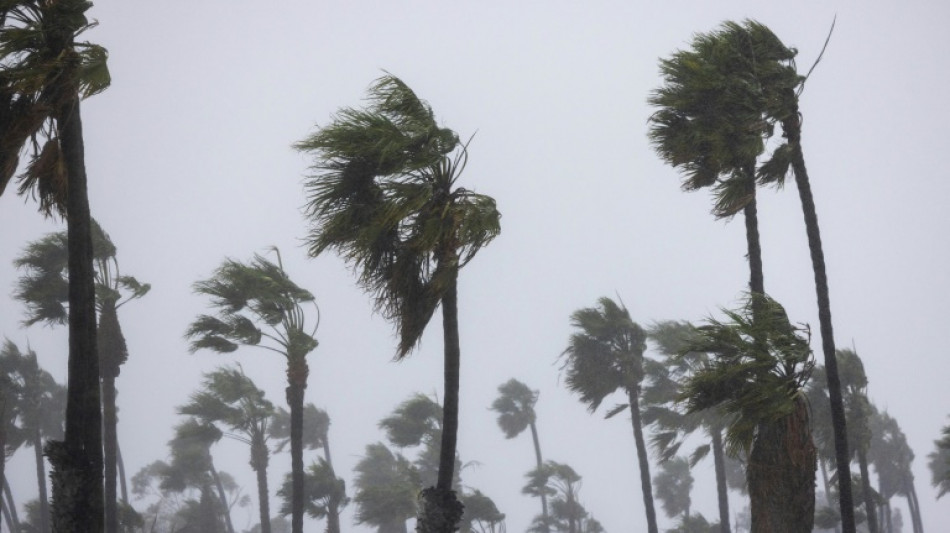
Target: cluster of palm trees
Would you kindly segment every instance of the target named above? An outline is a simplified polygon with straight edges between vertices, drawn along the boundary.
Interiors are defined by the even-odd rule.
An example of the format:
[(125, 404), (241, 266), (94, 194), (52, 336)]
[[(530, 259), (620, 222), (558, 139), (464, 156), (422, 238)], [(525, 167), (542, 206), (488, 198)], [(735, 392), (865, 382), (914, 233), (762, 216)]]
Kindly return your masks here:
[[(663, 84), (648, 99), (657, 109), (648, 132), (659, 156), (682, 172), (684, 190), (713, 188), (715, 217), (744, 216), (750, 272), (746, 306), (697, 327), (684, 323), (659, 323), (646, 330), (633, 321), (626, 306), (607, 297), (570, 315), (573, 332), (561, 357), (565, 384), (593, 413), (616, 391), (625, 401), (607, 411), (606, 418), (630, 412), (648, 532), (658, 533), (654, 495), (670, 516), (682, 516), (681, 529), (698, 527), (689, 509), (689, 469), (712, 450), (719, 489), (720, 531), (730, 531), (726, 477), (730, 457), (744, 461), (753, 531), (810, 531), (819, 519), (848, 533), (856, 530), (854, 494), (860, 494), (864, 520), (872, 533), (891, 524), (889, 501), (894, 494), (907, 496), (915, 532), (923, 530), (909, 466), (913, 455), (895, 422), (866, 399), (867, 378), (854, 351), (836, 350), (821, 239), (801, 143), (800, 94), (807, 78), (796, 71), (795, 53), (762, 24), (744, 20), (695, 37), (690, 47), (660, 61)], [(0, 4), (0, 194), (14, 180), (19, 194), (34, 195), (43, 214), (64, 216), (68, 230), (29, 245), (16, 263), (24, 273), (15, 296), (27, 305), (27, 323), (69, 324), (68, 387), (63, 395), (37, 366), (35, 356), (9, 343), (3, 347), (0, 441), (9, 450), (26, 443), (35, 449), (40, 487), (38, 530), (115, 532), (137, 521), (128, 508), (117, 438), (116, 379), (128, 355), (118, 316), (121, 306), (148, 293), (149, 286), (119, 272), (115, 245), (91, 217), (87, 199), (80, 101), (109, 86), (105, 49), (78, 39), (89, 26), (86, 0), (13, 0)], [(458, 286), (460, 269), (500, 233), (500, 215), (492, 198), (457, 185), (468, 158), (468, 142), (437, 122), (432, 108), (396, 76), (385, 74), (370, 87), (366, 108), (342, 108), (328, 124), (295, 145), (315, 160), (306, 181), (309, 256), (335, 251), (350, 265), (380, 314), (392, 321), (398, 334), (397, 360), (414, 350), (436, 310), (441, 306), (444, 346), (442, 403), (415, 395), (379, 424), (392, 446), (419, 452), (413, 461), (381, 443), (369, 445), (356, 477), (357, 520), (386, 532), (403, 530), (413, 514), (422, 533), (495, 528), (504, 516), (485, 494), (461, 489), (457, 448), (461, 344), (458, 321)], [(211, 446), (225, 434), (249, 445), (252, 469), (257, 473), (261, 532), (271, 531), (267, 476), (271, 441), (290, 446), (291, 474), (279, 490), (293, 533), (302, 532), (304, 513), (327, 519), (329, 533), (339, 532), (339, 509), (349, 502), (343, 481), (334, 473), (327, 439), (329, 416), (304, 402), (319, 317), (314, 295), (290, 279), (275, 248), (276, 261), (257, 254), (248, 263), (229, 259), (193, 290), (209, 300), (213, 313), (197, 316), (186, 332), (192, 351), (230, 352), (251, 347), (280, 354), (286, 362), (288, 411), (275, 407), (239, 368), (222, 368), (205, 376), (203, 387), (178, 412), (185, 417), (169, 443), (170, 460), (153, 463), (133, 478), (133, 493), (161, 495), (150, 517), (175, 516), (195, 531), (216, 531), (218, 516), (233, 533), (226, 509), (243, 501), (212, 461)], [(801, 200), (815, 281), (823, 364), (819, 372), (809, 347), (810, 331), (794, 325), (780, 304), (766, 294), (755, 195), (758, 185), (780, 186), (793, 175)], [(578, 500), (580, 476), (569, 465), (542, 459), (534, 411), (537, 393), (515, 379), (502, 385), (493, 407), (507, 438), (530, 428), (537, 459), (523, 492), (540, 498), (541, 513), (530, 528), (538, 532), (595, 533), (603, 529)], [(946, 436), (930, 459), (935, 482), (945, 492), (948, 481)], [(676, 456), (686, 436), (700, 429), (710, 438), (684, 461)], [(47, 510), (41, 448), (52, 464), (53, 507)], [(816, 512), (815, 471), (820, 464), (828, 505)], [(653, 479), (645, 430), (649, 427), (662, 471)], [(65, 399), (64, 424), (40, 420), (60, 408), (36, 406)], [(323, 456), (304, 468), (304, 447), (322, 448)], [(858, 461), (860, 485), (851, 488), (851, 457)], [(871, 487), (868, 466), (874, 464), (880, 478), (877, 491)], [(644, 357), (651, 338), (663, 359)], [(8, 497), (5, 507), (12, 524), (15, 507)], [(175, 499), (174, 514), (162, 506)], [(17, 175), (22, 154), (29, 159)]]

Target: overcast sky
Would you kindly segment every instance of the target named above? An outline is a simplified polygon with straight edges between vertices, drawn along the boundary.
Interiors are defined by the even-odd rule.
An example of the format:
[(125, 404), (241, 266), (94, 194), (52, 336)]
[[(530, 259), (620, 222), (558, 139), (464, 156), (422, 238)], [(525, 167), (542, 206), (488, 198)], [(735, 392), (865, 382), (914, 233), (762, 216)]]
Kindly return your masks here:
[[(701, 320), (737, 303), (748, 277), (742, 221), (714, 221), (708, 192), (681, 193), (679, 175), (657, 158), (647, 140), (648, 94), (660, 84), (657, 62), (725, 20), (757, 19), (799, 51), (798, 70), (806, 71), (818, 55), (835, 14), (838, 20), (830, 45), (801, 97), (804, 148), (822, 229), (837, 345), (856, 347), (867, 368), (870, 398), (899, 421), (916, 454), (914, 470), (926, 528), (937, 532), (950, 516), (946, 500), (936, 502), (925, 460), (950, 412), (946, 331), (950, 318), (949, 177), (946, 160), (950, 101), (947, 97), (950, 5), (940, 2), (702, 2), (345, 2), (212, 0), (125, 2), (99, 0), (89, 14), (101, 24), (85, 36), (109, 48), (113, 86), (82, 105), (92, 212), (118, 246), (121, 270), (153, 285), (152, 293), (120, 310), (131, 357), (119, 376), (120, 441), (129, 477), (153, 460), (165, 459), (176, 411), (210, 369), (237, 361), (275, 403), (284, 404), (284, 361), (270, 352), (242, 349), (234, 355), (189, 354), (182, 333), (207, 304), (190, 289), (228, 257), (243, 260), (276, 244), (292, 277), (315, 294), (323, 315), (305, 399), (329, 410), (335, 465), (352, 489), (352, 469), (368, 444), (384, 439), (376, 423), (413, 392), (441, 395), (442, 345), (438, 315), (412, 357), (394, 363), (395, 338), (339, 257), (307, 258), (301, 244), (306, 231), (302, 180), (312, 160), (290, 148), (342, 107), (360, 105), (368, 84), (388, 70), (430, 102), (440, 122), (473, 140), (462, 186), (494, 197), (503, 216), (502, 233), (461, 272), (459, 301), (462, 350), (460, 455), (479, 464), (462, 472), (464, 484), (485, 492), (506, 515), (509, 532), (524, 531), (539, 505), (519, 492), (533, 459), (529, 436), (506, 442), (489, 409), (499, 384), (514, 377), (539, 390), (539, 430), (544, 457), (571, 464), (584, 478), (581, 500), (609, 532), (645, 530), (630, 422), (590, 414), (559, 382), (558, 356), (566, 346), (571, 312), (618, 293), (641, 325), (664, 319)], [(797, 192), (761, 190), (759, 211), (766, 291), (785, 305), (792, 320), (811, 324), (820, 351), (812, 272)], [(10, 263), (26, 243), (65, 226), (37, 214), (34, 201), (16, 197), (13, 185), (0, 200), (0, 289), (9, 295), (18, 274)], [(40, 326), (21, 329), (23, 307), (11, 300), (0, 306), (0, 335), (36, 349), (43, 365), (62, 380), (66, 369), (65, 333)], [(225, 441), (215, 451), (217, 465), (236, 476), (247, 494), (256, 495), (245, 445)], [(19, 451), (8, 470), (17, 501), (36, 495), (31, 452)], [(710, 460), (696, 468), (695, 510), (718, 519)], [(272, 494), (289, 468), (289, 454), (271, 460)], [(257, 522), (255, 506), (233, 512), (236, 527), (247, 528)], [(342, 521), (346, 530), (356, 530), (350, 505)], [(737, 493), (731, 495), (733, 514), (745, 504)]]

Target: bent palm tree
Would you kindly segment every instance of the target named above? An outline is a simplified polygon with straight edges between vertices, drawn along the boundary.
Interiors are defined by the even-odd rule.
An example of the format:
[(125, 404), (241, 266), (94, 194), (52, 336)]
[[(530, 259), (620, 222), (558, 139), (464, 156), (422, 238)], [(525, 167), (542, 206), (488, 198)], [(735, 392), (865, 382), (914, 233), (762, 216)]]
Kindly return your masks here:
[(342, 109), (331, 123), (297, 144), (296, 148), (316, 155), (312, 176), (307, 180), (310, 256), (316, 256), (329, 249), (337, 251), (356, 270), (361, 286), (374, 297), (377, 310), (394, 322), (400, 337), (396, 357), (405, 357), (419, 341), (437, 306), (442, 305), (444, 346), (444, 422), (437, 484), (423, 491), (419, 525), (422, 532), (454, 532), (463, 511), (452, 489), (457, 440), (460, 349), (458, 322), (457, 284), (459, 270), (499, 233), (499, 215), (493, 199), (455, 185), (467, 161), (467, 148), (451, 129), (438, 127), (432, 109), (398, 78), (387, 74), (371, 86), (368, 110)]
[(268, 425), (274, 410), (273, 404), (264, 398), (264, 393), (239, 368), (220, 368), (204, 375), (203, 388), (191, 396), (189, 403), (178, 408), (179, 414), (192, 416), (204, 424), (225, 426), (232, 431), (226, 435), (250, 446), (250, 464), (257, 477), (260, 516), (262, 533), (270, 533), (270, 521), (269, 498), (267, 479), (267, 468), (269, 460), (269, 449), (267, 445)]
[[(498, 387), (499, 395), (492, 404), (491, 409), (498, 413), (497, 423), (508, 439), (514, 438), (530, 427), (536, 460), (536, 468), (541, 468), (543, 463), (536, 424), (536, 415), (534, 407), (538, 399), (538, 392), (532, 390), (522, 382), (513, 378)], [(547, 498), (546, 492), (542, 491), (539, 495), (541, 501), (543, 522), (541, 533), (547, 533), (546, 525), (549, 520)]]
[(308, 303), (316, 305), (312, 294), (296, 285), (285, 272), (278, 252), (278, 262), (274, 263), (257, 254), (249, 264), (227, 259), (210, 279), (197, 282), (194, 286), (195, 292), (210, 297), (211, 303), (217, 310), (217, 316), (201, 315), (188, 328), (185, 336), (191, 339), (191, 350), (208, 349), (221, 353), (234, 352), (240, 346), (256, 347), (280, 354), (286, 359), (288, 385), (286, 392), (290, 413), (291, 467), (293, 486), (292, 524), (294, 533), (302, 532), (304, 505), (303, 426), (304, 394), (309, 373), (306, 356), (318, 346), (314, 330), (308, 333), (306, 329), (306, 317), (302, 305)]
[(0, 130), (0, 195), (16, 171), (20, 151), (30, 138), (46, 137), (42, 150), (35, 152), (21, 181), (20, 192), (35, 191), (40, 199), (40, 208), (49, 215), (54, 208), (66, 216), (69, 236), (69, 302), (74, 311), (70, 316), (66, 429), (63, 443), (52, 441), (48, 452), (53, 467), (54, 527), (64, 531), (101, 531), (103, 523), (102, 454), (101, 415), (90, 222), (79, 98), (89, 96), (105, 89), (109, 83), (105, 48), (76, 40), (78, 35), (91, 26), (84, 13), (93, 4), (83, 0), (63, 0), (44, 2), (13, 0), (0, 6)]
[(807, 533), (813, 526), (816, 459), (803, 387), (808, 380), (813, 363), (807, 339), (790, 323), (784, 310), (778, 303), (768, 297), (752, 293), (743, 312), (726, 311), (727, 323), (710, 319), (708, 324), (697, 328), (699, 336), (688, 344), (687, 350), (710, 354), (710, 366), (690, 376), (685, 383), (681, 397), (688, 413), (718, 407), (731, 416), (726, 431), (727, 450), (734, 456), (742, 451), (749, 457), (747, 473), (753, 531)]
[(654, 533), (658, 531), (653, 499), (648, 456), (642, 430), (640, 401), (641, 383), (644, 377), (644, 351), (646, 347), (646, 332), (632, 320), (626, 307), (618, 304), (608, 297), (599, 299), (599, 307), (581, 309), (572, 313), (571, 322), (576, 331), (569, 339), (568, 346), (562, 354), (566, 359), (562, 368), (566, 373), (565, 381), (568, 388), (579, 395), (582, 402), (587, 404), (590, 411), (595, 411), (609, 394), (621, 390), (626, 394), (628, 403), (614, 408), (607, 414), (608, 418), (620, 413), (625, 407), (630, 409), (640, 473), (642, 493), (649, 533)]

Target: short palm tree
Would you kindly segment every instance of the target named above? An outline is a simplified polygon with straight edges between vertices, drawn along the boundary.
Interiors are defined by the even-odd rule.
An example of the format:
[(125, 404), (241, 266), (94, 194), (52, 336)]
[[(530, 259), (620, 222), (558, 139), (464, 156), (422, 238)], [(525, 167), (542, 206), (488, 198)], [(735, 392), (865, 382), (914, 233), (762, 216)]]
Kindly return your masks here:
[(492, 198), (455, 185), (467, 161), (467, 148), (451, 129), (439, 127), (431, 107), (395, 76), (385, 75), (370, 88), (369, 109), (342, 109), (330, 124), (295, 145), (298, 149), (316, 155), (312, 176), (307, 180), (310, 256), (316, 256), (329, 249), (337, 251), (355, 268), (361, 285), (373, 296), (378, 310), (395, 324), (400, 337), (396, 357), (405, 357), (417, 343), (437, 307), (442, 305), (444, 344), (444, 428), (440, 452), (439, 475), (435, 486), (423, 491), (420, 513), (420, 532), (447, 532), (455, 530), (463, 510), (452, 490), (457, 439), (460, 350), (458, 323), (457, 283), (459, 270), (499, 233), (499, 214)]
[[(116, 486), (118, 457), (116, 380), (129, 355), (118, 317), (118, 309), (130, 301), (144, 296), (150, 289), (150, 285), (141, 283), (134, 277), (121, 274), (117, 257), (117, 249), (110, 237), (93, 218), (91, 222), (96, 300), (96, 308), (98, 312), (97, 344), (101, 381), (101, 395), (103, 410), (103, 439), (105, 474), (105, 524), (107, 532), (112, 533), (118, 530), (117, 495)], [(28, 244), (21, 255), (14, 260), (14, 264), (23, 271), (13, 295), (27, 306), (26, 326), (41, 322), (51, 326), (67, 323), (69, 314), (68, 234), (56, 231)]]
[(690, 471), (690, 465), (688, 459), (681, 457), (675, 457), (662, 463), (659, 471), (653, 479), (653, 484), (655, 488), (657, 497), (660, 501), (664, 511), (669, 518), (674, 518), (681, 515), (684, 523), (688, 521), (690, 515), (691, 495), (694, 479)]
[(571, 391), (577, 393), (592, 412), (596, 410), (607, 396), (619, 390), (625, 394), (628, 402), (609, 411), (606, 417), (612, 417), (626, 408), (630, 410), (641, 479), (641, 488), (649, 533), (658, 533), (657, 524), (652, 492), (649, 462), (642, 428), (640, 400), (641, 386), (644, 376), (644, 352), (646, 348), (646, 332), (632, 320), (626, 307), (618, 304), (609, 298), (603, 297), (598, 302), (598, 307), (586, 308), (575, 311), (571, 317), (571, 324), (575, 329), (562, 356), (564, 360), (565, 383)]
[[(334, 471), (328, 462), (321, 458), (309, 465), (305, 477), (305, 491), (306, 513), (312, 518), (321, 519), (326, 517), (327, 521), (326, 533), (340, 533), (339, 511), (350, 502), (346, 495), (346, 489), (344, 480), (336, 476)], [(288, 475), (278, 492), (282, 501), (281, 514), (286, 515), (291, 514), (291, 503), (292, 479)]]
[(250, 446), (250, 464), (257, 477), (260, 521), (263, 533), (269, 533), (270, 515), (267, 476), (267, 468), (269, 461), (268, 434), (268, 425), (274, 412), (273, 404), (264, 398), (264, 394), (243, 372), (241, 368), (221, 368), (205, 374), (202, 388), (192, 395), (188, 403), (178, 408), (179, 414), (190, 416), (205, 424), (223, 426), (229, 430), (225, 435)]
[(293, 282), (285, 271), (278, 251), (276, 264), (257, 254), (248, 264), (228, 259), (218, 268), (210, 279), (197, 282), (194, 286), (195, 292), (209, 297), (218, 315), (200, 315), (188, 328), (186, 335), (191, 341), (191, 350), (208, 349), (221, 353), (232, 353), (241, 346), (261, 348), (281, 355), (286, 359), (288, 386), (286, 391), (290, 414), (291, 468), (293, 483), (292, 504), (292, 523), (294, 533), (302, 532), (304, 504), (303, 427), (304, 395), (309, 374), (309, 368), (306, 358), (318, 345), (315, 335), (316, 326), (308, 332), (303, 306), (309, 304), (316, 306), (313, 295)]
[[(98, 531), (103, 530), (102, 446), (92, 247), (79, 97), (93, 95), (109, 85), (105, 48), (77, 40), (77, 36), (91, 26), (84, 13), (93, 5), (86, 0), (59, 0), (53, 1), (11, 0), (0, 6), (0, 151), (0, 195), (16, 172), (19, 155), (25, 145), (42, 146), (33, 156), (21, 181), (19, 192), (34, 191), (40, 199), (40, 209), (49, 214), (55, 209), (66, 217), (69, 236), (70, 306), (75, 312), (70, 315), (67, 415), (64, 443), (53, 443), (48, 453), (53, 467), (54, 525), (57, 530)], [(46, 142), (28, 143), (30, 139), (46, 138)], [(77, 482), (82, 486), (77, 491), (71, 486)]]
[[(526, 429), (530, 429), (536, 460), (536, 468), (540, 468), (543, 464), (536, 422), (536, 415), (534, 407), (538, 399), (538, 392), (531, 389), (521, 382), (513, 378), (498, 387), (499, 395), (492, 404), (491, 409), (498, 413), (497, 423), (507, 438), (511, 439), (519, 435)], [(549, 518), (548, 513), (547, 494), (543, 491), (538, 495), (541, 500), (543, 523), (547, 525)], [(548, 530), (542, 528), (542, 533)]]
[(743, 454), (748, 457), (747, 473), (753, 531), (811, 532), (814, 518), (815, 451), (803, 387), (808, 381), (813, 363), (808, 339), (789, 320), (782, 306), (767, 296), (751, 293), (743, 311), (726, 311), (727, 321), (712, 320), (697, 329), (699, 336), (689, 343), (685, 350), (709, 353), (710, 362), (707, 368), (695, 373), (685, 382), (681, 398), (688, 413), (718, 407), (730, 417), (726, 429), (726, 445), (731, 455)]
[(579, 497), (582, 477), (569, 465), (549, 460), (527, 474), (528, 482), (521, 491), (534, 497), (544, 493), (551, 497), (551, 512), (549, 516), (538, 515), (529, 529), (530, 533), (552, 530), (558, 533), (602, 533), (603, 529), (599, 522), (593, 518), (581, 503)]
[(365, 454), (355, 466), (355, 492), (354, 501), (356, 505), (355, 520), (357, 524), (364, 524), (376, 527), (378, 533), (408, 533), (406, 521), (417, 513), (416, 498), (420, 482), (417, 474), (411, 462), (400, 454), (394, 453), (381, 442), (367, 446)]
[(934, 441), (934, 450), (928, 456), (928, 467), (931, 472), (932, 485), (938, 490), (937, 499), (943, 497), (946, 493), (950, 492), (950, 426), (943, 426), (941, 439)]
[(39, 367), (36, 353), (31, 349), (22, 353), (14, 343), (7, 341), (0, 352), (0, 357), (8, 358), (15, 364), (17, 397), (15, 406), (19, 422), (14, 438), (7, 442), (7, 448), (15, 448), (26, 444), (34, 449), (38, 489), (37, 512), (38, 520), (33, 523), (39, 533), (48, 533), (50, 529), (49, 517), (50, 517), (43, 446), (45, 440), (62, 438), (66, 395), (65, 387), (58, 384), (48, 372)]
[(915, 455), (908, 443), (907, 438), (896, 419), (885, 412), (878, 412), (872, 405), (871, 426), (871, 444), (868, 454), (869, 459), (874, 465), (879, 478), (879, 492), (885, 501), (896, 495), (901, 495), (906, 498), (911, 517), (914, 533), (923, 532), (923, 525), (916, 491), (912, 465)]

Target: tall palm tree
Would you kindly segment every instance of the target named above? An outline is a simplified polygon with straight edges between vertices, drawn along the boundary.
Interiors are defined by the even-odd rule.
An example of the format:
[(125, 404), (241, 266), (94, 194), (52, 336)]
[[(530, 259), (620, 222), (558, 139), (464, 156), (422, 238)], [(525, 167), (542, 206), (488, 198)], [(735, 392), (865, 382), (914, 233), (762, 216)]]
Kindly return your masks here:
[(664, 461), (677, 454), (686, 436), (702, 428), (709, 436), (709, 442), (696, 448), (690, 456), (690, 468), (712, 451), (716, 478), (721, 533), (731, 532), (729, 511), (725, 448), (722, 433), (727, 422), (720, 409), (711, 409), (689, 414), (683, 413), (676, 403), (682, 391), (683, 382), (696, 372), (708, 367), (708, 354), (686, 350), (686, 346), (698, 335), (693, 325), (684, 321), (663, 321), (654, 324), (648, 331), (648, 336), (654, 343), (659, 354), (663, 356), (662, 361), (645, 360), (646, 384), (643, 389), (643, 424), (655, 426), (651, 443)]
[(68, 393), (64, 443), (50, 442), (49, 456), (53, 466), (54, 528), (65, 531), (101, 531), (103, 523), (103, 460), (92, 248), (79, 97), (93, 95), (109, 85), (105, 48), (76, 40), (77, 36), (92, 26), (84, 15), (92, 4), (84, 0), (13, 0), (0, 6), (0, 63), (3, 74), (0, 78), (0, 194), (16, 171), (20, 152), (30, 138), (45, 137), (41, 150), (37, 150), (21, 179), (20, 192), (35, 191), (40, 199), (40, 208), (49, 215), (54, 208), (66, 216), (69, 239), (69, 300), (71, 309), (69, 333)]
[(270, 533), (270, 518), (267, 468), (269, 460), (268, 435), (268, 425), (274, 412), (273, 404), (264, 398), (264, 393), (244, 374), (242, 368), (221, 368), (205, 374), (202, 389), (191, 395), (190, 402), (178, 408), (178, 414), (191, 416), (205, 424), (222, 425), (231, 431), (225, 435), (250, 446), (250, 465), (257, 475), (260, 521), (263, 533)]
[(688, 345), (687, 350), (709, 353), (709, 367), (694, 374), (686, 381), (681, 397), (688, 413), (718, 407), (731, 416), (726, 431), (726, 444), (732, 455), (744, 452), (748, 458), (747, 472), (753, 531), (811, 532), (814, 517), (815, 449), (810, 430), (807, 405), (803, 390), (813, 364), (807, 338), (801, 335), (801, 330), (791, 325), (782, 306), (766, 296), (752, 293), (742, 312), (726, 311), (727, 322), (712, 320), (698, 328), (699, 336)]
[(608, 419), (629, 407), (639, 465), (642, 493), (649, 533), (654, 533), (658, 531), (653, 499), (648, 456), (642, 428), (640, 400), (641, 386), (644, 376), (644, 352), (646, 348), (646, 332), (632, 320), (626, 307), (618, 304), (609, 298), (603, 297), (598, 302), (598, 307), (586, 308), (575, 311), (571, 317), (571, 324), (575, 329), (562, 356), (565, 360), (562, 369), (566, 374), (565, 382), (568, 388), (579, 395), (582, 402), (587, 404), (590, 411), (595, 411), (607, 396), (619, 390), (626, 394), (628, 402), (613, 409), (607, 414)]
[[(117, 249), (110, 237), (95, 220), (91, 218), (96, 306), (99, 316), (97, 332), (103, 413), (103, 440), (105, 472), (105, 532), (116, 533), (118, 529), (117, 496), (116, 488), (118, 455), (116, 391), (116, 379), (128, 357), (128, 349), (118, 318), (118, 309), (130, 301), (144, 296), (150, 289), (150, 285), (141, 283), (134, 277), (121, 274), (117, 257)], [(13, 263), (24, 272), (18, 281), (15, 296), (27, 306), (26, 326), (41, 322), (51, 325), (60, 325), (67, 322), (69, 314), (68, 234), (56, 231), (28, 244), (21, 255)]]
[(0, 357), (10, 357), (16, 366), (19, 395), (15, 404), (19, 420), (18, 430), (12, 442), (8, 442), (9, 447), (18, 447), (25, 444), (34, 448), (38, 491), (37, 509), (38, 521), (34, 523), (39, 533), (48, 533), (50, 529), (45, 464), (42, 450), (45, 439), (62, 439), (66, 394), (66, 389), (57, 383), (53, 377), (39, 366), (36, 354), (32, 349), (22, 353), (14, 343), (7, 341), (2, 348)]
[(316, 256), (330, 248), (338, 252), (355, 268), (361, 285), (372, 294), (378, 311), (394, 322), (400, 337), (396, 358), (405, 357), (418, 342), (437, 306), (442, 305), (444, 346), (444, 418), (437, 485), (423, 490), (420, 512), (420, 532), (454, 532), (463, 510), (452, 490), (457, 441), (460, 351), (457, 293), (458, 271), (500, 232), (500, 216), (492, 198), (455, 185), (467, 161), (467, 147), (452, 130), (438, 126), (432, 108), (399, 79), (389, 74), (377, 80), (370, 89), (368, 109), (343, 108), (329, 124), (295, 145), (298, 149), (316, 155), (312, 176), (307, 180), (310, 256)]
[[(491, 409), (498, 413), (497, 423), (508, 439), (516, 437), (526, 429), (530, 429), (533, 443), (536, 461), (536, 468), (540, 468), (543, 463), (536, 424), (536, 415), (534, 407), (538, 399), (538, 392), (531, 389), (521, 382), (513, 378), (498, 387), (499, 396), (493, 401)], [(543, 491), (539, 494), (542, 510), (543, 524), (547, 524), (549, 519), (548, 513), (547, 494)], [(545, 526), (542, 526), (542, 533), (546, 532)]]
[(308, 332), (303, 306), (310, 303), (316, 307), (313, 295), (293, 282), (284, 270), (277, 248), (277, 264), (257, 254), (248, 264), (227, 259), (209, 279), (194, 284), (195, 292), (210, 297), (212, 306), (217, 310), (217, 316), (201, 315), (188, 328), (185, 336), (191, 340), (191, 350), (208, 349), (220, 353), (232, 353), (241, 346), (256, 347), (282, 355), (286, 359), (288, 385), (286, 392), (290, 411), (291, 469), (293, 484), (292, 526), (294, 533), (302, 533), (304, 506), (303, 424), (304, 395), (309, 374), (309, 367), (305, 357), (319, 345), (315, 336), (316, 326)]

